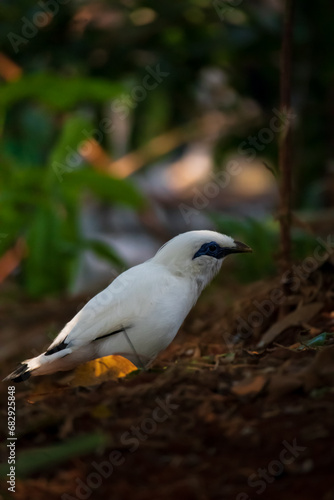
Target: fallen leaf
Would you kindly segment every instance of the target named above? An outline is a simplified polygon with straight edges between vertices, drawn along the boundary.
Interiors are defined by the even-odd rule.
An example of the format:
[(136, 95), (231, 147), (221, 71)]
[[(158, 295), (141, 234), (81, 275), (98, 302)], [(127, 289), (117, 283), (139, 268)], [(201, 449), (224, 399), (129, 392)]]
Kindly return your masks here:
[(271, 376), (268, 388), (268, 392), (270, 396), (270, 399), (277, 399), (298, 389), (304, 388), (305, 391), (308, 392), (316, 388), (327, 386), (334, 386), (334, 346), (321, 349), (309, 365), (303, 368), (296, 373), (285, 373), (279, 372)]
[(112, 413), (110, 409), (105, 405), (104, 404), (100, 404), (100, 405), (95, 406), (91, 412), (91, 415), (99, 419), (103, 419), (111, 417)]
[(0, 259), (0, 282), (4, 281), (17, 267), (20, 263), (26, 253), (26, 244), (24, 238), (19, 238), (13, 247), (6, 251), (6, 252)]
[(289, 349), (300, 349), (298, 348), (303, 347), (300, 342), (297, 342), (289, 346)]
[(27, 401), (32, 404), (47, 398), (51, 396), (61, 395), (66, 389), (66, 387), (59, 386), (52, 380), (46, 378), (36, 383), (36, 386), (32, 390), (27, 397)]
[(302, 387), (303, 383), (302, 378), (297, 374), (286, 374), (278, 373), (271, 376), (268, 387), (269, 399), (274, 400), (278, 399), (285, 395), (290, 393)]
[(262, 352), (255, 351), (244, 349), (244, 352), (250, 356), (253, 357), (261, 356), (264, 353)]
[(264, 376), (260, 375), (253, 377), (253, 379), (249, 380), (247, 379), (239, 383), (234, 385), (231, 390), (235, 394), (239, 396), (242, 396), (250, 394), (259, 393), (263, 388), (267, 380)]
[(298, 308), (294, 311), (286, 316), (281, 320), (277, 322), (269, 328), (260, 341), (257, 346), (258, 348), (262, 348), (266, 346), (274, 340), (284, 331), (290, 327), (299, 325), (300, 323), (307, 322), (313, 318), (323, 307), (323, 303), (318, 302), (311, 304), (307, 304)]
[(317, 354), (315, 358), (311, 364), (306, 368), (302, 372), (304, 383), (304, 387), (307, 392), (315, 388), (325, 386), (334, 386), (334, 346), (330, 346), (322, 349)]
[(309, 323), (303, 323), (301, 326), (307, 331), (309, 336), (313, 337), (321, 333), (323, 331), (319, 328), (313, 327), (314, 326), (307, 324)]
[(125, 358), (117, 355), (111, 355), (91, 361), (77, 367), (73, 374), (71, 374), (67, 381), (71, 387), (84, 386), (89, 386), (99, 384), (105, 381), (115, 380), (123, 377), (137, 369), (135, 365)]
[(307, 347), (316, 347), (323, 346), (327, 339), (331, 334), (327, 333), (328, 332), (324, 332), (311, 339), (304, 342), (303, 343), (299, 348), (301, 350)]

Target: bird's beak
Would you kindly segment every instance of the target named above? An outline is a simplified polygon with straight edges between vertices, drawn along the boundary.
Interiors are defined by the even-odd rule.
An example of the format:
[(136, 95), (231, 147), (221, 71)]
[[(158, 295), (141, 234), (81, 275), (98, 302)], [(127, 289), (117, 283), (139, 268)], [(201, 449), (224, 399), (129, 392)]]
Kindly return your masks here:
[(234, 242), (236, 246), (230, 249), (231, 251), (231, 253), (251, 253), (253, 250), (247, 245), (243, 243), (238, 241), (234, 241)]

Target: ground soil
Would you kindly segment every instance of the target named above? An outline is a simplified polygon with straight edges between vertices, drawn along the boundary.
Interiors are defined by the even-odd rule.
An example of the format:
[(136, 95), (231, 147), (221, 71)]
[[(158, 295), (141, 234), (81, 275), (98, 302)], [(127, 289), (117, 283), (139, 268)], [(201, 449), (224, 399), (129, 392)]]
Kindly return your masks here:
[[(4, 498), (15, 498), (19, 500), (109, 498), (115, 500), (179, 499), (184, 500), (253, 500), (258, 498), (276, 500), (334, 500), (334, 336), (333, 266), (328, 263), (300, 282), (298, 290), (287, 290), (283, 301), (256, 323), (257, 304), (264, 302), (281, 283), (277, 279), (248, 287), (230, 286), (228, 296), (220, 285), (213, 287), (201, 300), (186, 321), (176, 339), (147, 372), (137, 372), (121, 379), (76, 387), (69, 385), (61, 374), (16, 385), (17, 455), (24, 460), (27, 450), (61, 446), (99, 434), (99, 444), (84, 451), (72, 451), (57, 460), (55, 448), (47, 453), (39, 465), (17, 478), (15, 495), (3, 490)], [(48, 345), (47, 335), (55, 333), (73, 315), (87, 298), (80, 297), (34, 302), (5, 300), (0, 310), (2, 329), (2, 367), (4, 376), (23, 358), (32, 356)], [(278, 325), (275, 337), (266, 345), (259, 348), (259, 343), (273, 325)], [(3, 404), (1, 428), (6, 435), (6, 408)], [(330, 335), (310, 346), (306, 344), (325, 332)], [(315, 304), (320, 304), (317, 312), (311, 316), (305, 311)], [(7, 383), (1, 384), (1, 400), (6, 401)], [(5, 463), (8, 450), (4, 446), (0, 452)], [(286, 318), (300, 308), (300, 317)], [(286, 322), (280, 333), (280, 324)]]

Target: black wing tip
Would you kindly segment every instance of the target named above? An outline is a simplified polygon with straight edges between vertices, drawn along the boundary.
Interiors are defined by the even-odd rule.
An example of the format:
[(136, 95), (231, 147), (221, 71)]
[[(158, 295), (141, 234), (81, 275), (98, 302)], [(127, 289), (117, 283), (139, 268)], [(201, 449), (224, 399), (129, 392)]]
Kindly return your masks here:
[(31, 376), (31, 372), (28, 368), (28, 364), (26, 363), (21, 363), (11, 374), (7, 376), (4, 380), (10, 380), (13, 382), (22, 382), (30, 378)]
[(67, 348), (68, 346), (69, 345), (65, 343), (65, 338), (63, 341), (52, 348), (48, 350), (43, 354), (46, 356), (51, 355), (56, 353)]

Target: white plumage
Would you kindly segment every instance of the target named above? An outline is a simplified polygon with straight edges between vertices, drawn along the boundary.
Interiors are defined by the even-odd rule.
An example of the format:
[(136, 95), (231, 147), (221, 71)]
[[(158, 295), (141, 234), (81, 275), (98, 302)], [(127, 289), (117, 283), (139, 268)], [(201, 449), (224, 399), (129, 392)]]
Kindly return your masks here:
[(203, 289), (218, 272), (225, 257), (230, 253), (251, 252), (249, 247), (226, 236), (210, 230), (188, 232), (179, 235), (163, 245), (153, 258), (122, 273), (108, 287), (91, 299), (63, 329), (55, 339), (45, 353), (25, 361), (4, 380), (21, 381), (33, 376), (71, 369), (81, 363), (112, 354), (122, 355), (139, 367), (146, 366), (163, 350), (171, 343), (185, 318), (196, 302)]

